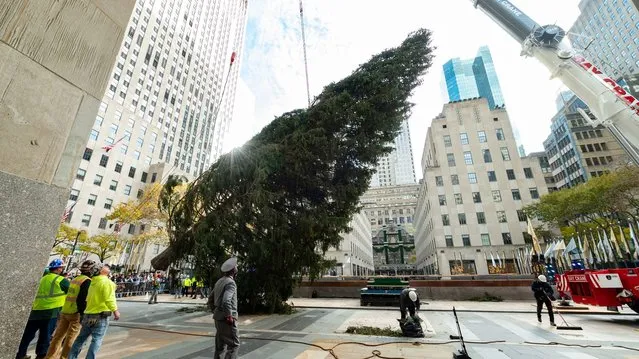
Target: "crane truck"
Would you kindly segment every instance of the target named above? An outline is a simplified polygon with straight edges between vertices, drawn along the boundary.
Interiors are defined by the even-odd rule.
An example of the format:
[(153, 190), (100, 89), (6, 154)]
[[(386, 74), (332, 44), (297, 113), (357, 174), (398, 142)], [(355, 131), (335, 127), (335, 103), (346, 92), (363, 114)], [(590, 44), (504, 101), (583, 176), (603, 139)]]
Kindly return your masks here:
[[(593, 126), (605, 125), (618, 138), (633, 160), (638, 163), (638, 158), (635, 145), (639, 144), (639, 100), (629, 93), (612, 78), (583, 56), (571, 46), (565, 30), (555, 24), (541, 26), (508, 0), (471, 0), (475, 8), (480, 9), (502, 28), (522, 46), (521, 55), (536, 58), (551, 72), (551, 78), (558, 78), (577, 96), (587, 105), (594, 119), (582, 109), (577, 109), (586, 122)], [(639, 268), (622, 268), (595, 270), (586, 269), (569, 271), (557, 276), (558, 290), (562, 296), (569, 294), (576, 303), (598, 306), (613, 307), (626, 305), (639, 314)]]

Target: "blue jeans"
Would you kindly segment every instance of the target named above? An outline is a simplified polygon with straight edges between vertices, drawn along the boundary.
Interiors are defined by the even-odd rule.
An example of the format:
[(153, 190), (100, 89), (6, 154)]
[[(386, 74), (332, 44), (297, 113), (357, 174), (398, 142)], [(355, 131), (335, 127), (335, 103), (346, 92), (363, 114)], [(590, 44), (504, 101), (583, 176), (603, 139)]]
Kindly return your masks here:
[[(102, 343), (103, 338), (106, 333), (108, 326), (108, 318), (99, 318), (96, 316), (86, 314), (82, 320), (82, 327), (78, 336), (74, 342), (68, 357), (68, 359), (77, 359), (88, 337), (91, 336), (91, 342), (85, 359), (95, 359)], [(97, 320), (94, 323), (93, 320)]]
[(50, 344), (51, 336), (56, 325), (57, 317), (52, 319), (30, 320), (28, 321), (24, 330), (23, 334), (16, 357), (16, 358), (21, 359), (26, 356), (29, 344), (35, 337), (37, 331), (39, 333), (36, 348), (36, 355), (40, 357), (45, 357)]

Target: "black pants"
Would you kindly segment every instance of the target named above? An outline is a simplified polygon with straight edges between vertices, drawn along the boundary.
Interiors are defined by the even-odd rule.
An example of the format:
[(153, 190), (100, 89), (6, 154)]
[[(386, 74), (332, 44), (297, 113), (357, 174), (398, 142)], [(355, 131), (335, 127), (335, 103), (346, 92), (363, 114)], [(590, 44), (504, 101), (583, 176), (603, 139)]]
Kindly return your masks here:
[(549, 314), (549, 318), (551, 323), (554, 323), (554, 315), (552, 306), (552, 302), (550, 300), (547, 296), (542, 296), (544, 297), (537, 297), (535, 298), (537, 302), (537, 315), (540, 320), (541, 318), (541, 313), (543, 304), (545, 304), (548, 312)]
[(400, 302), (400, 306), (401, 318), (402, 320), (406, 319), (406, 313), (408, 310), (409, 315), (414, 318), (416, 311), (415, 305), (410, 304), (406, 305), (404, 303)]
[(21, 359), (26, 356), (29, 344), (35, 337), (37, 331), (39, 333), (36, 348), (36, 355), (39, 357), (45, 357), (49, 347), (52, 333), (56, 326), (57, 318), (53, 318), (51, 319), (29, 320), (28, 321), (25, 328), (23, 334), (16, 357), (17, 358)]

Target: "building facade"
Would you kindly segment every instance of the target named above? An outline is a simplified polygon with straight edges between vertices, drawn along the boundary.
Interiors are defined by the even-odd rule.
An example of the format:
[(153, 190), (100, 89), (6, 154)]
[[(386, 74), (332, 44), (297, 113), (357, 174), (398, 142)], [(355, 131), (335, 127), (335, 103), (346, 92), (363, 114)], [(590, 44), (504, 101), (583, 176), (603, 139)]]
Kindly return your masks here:
[[(139, 197), (147, 184), (164, 181), (170, 174), (182, 174), (193, 180), (221, 155), (222, 141), (231, 120), (247, 18), (247, 1), (219, 2), (196, 0), (178, 2), (163, 0), (138, 0), (127, 27), (126, 33), (86, 146), (67, 207), (73, 209), (67, 221), (74, 227), (86, 230), (89, 235), (113, 231), (115, 226), (104, 218), (116, 205)], [(119, 232), (124, 235), (139, 233), (141, 229), (126, 225)]]
[(392, 276), (403, 275), (412, 275), (417, 274), (416, 261), (416, 252), (414, 235), (408, 232), (404, 225), (392, 223), (382, 227), (375, 235), (372, 240), (375, 268), (375, 275), (388, 275)]
[(639, 72), (639, 12), (631, 0), (583, 0), (578, 4), (581, 13), (569, 31), (571, 40), (576, 48), (580, 51), (600, 69), (608, 75), (614, 78), (619, 78), (624, 75)]
[(613, 134), (604, 126), (591, 127), (576, 110), (583, 109), (588, 113), (588, 109), (583, 101), (573, 95), (551, 120), (551, 133), (544, 142), (544, 147), (556, 189), (568, 188), (585, 182), (589, 179), (603, 174), (628, 163), (629, 158)]
[(336, 265), (328, 271), (327, 275), (340, 276), (365, 276), (372, 275), (374, 270), (372, 239), (371, 234), (371, 226), (367, 217), (363, 210), (354, 215), (348, 226), (353, 229), (350, 232), (341, 234), (343, 239), (338, 248), (330, 248), (324, 255), (324, 259), (336, 261)]
[(446, 102), (465, 100), (480, 97), (487, 99), (491, 109), (504, 106), (504, 101), (501, 89), (489, 48), (483, 45), (479, 50), (476, 58), (462, 60), (458, 58), (451, 59), (443, 65), (443, 75), (442, 92)]
[(392, 186), (416, 183), (416, 179), (409, 124), (408, 120), (404, 120), (401, 125), (400, 131), (393, 144), (394, 148), (392, 152), (382, 157), (377, 165), (376, 170), (371, 179), (370, 187), (377, 187)]
[(528, 157), (520, 158), (508, 114), (504, 108), (491, 109), (486, 99), (474, 99), (444, 105), (442, 114), (435, 118), (428, 130), (422, 159), (423, 181), (419, 190), (419, 199), (415, 216), (416, 232), (417, 268), (425, 274), (439, 274), (443, 275), (474, 274), (518, 273), (520, 269), (520, 257), (530, 238), (525, 234), (527, 221), (523, 208), (548, 192), (538, 160)]
[(534, 152), (527, 155), (532, 159), (536, 159), (538, 162), (544, 176), (544, 182), (546, 183), (547, 189), (549, 193), (558, 190), (555, 183), (555, 179), (552, 173), (552, 169), (549, 162), (546, 152), (542, 151), (540, 152)]

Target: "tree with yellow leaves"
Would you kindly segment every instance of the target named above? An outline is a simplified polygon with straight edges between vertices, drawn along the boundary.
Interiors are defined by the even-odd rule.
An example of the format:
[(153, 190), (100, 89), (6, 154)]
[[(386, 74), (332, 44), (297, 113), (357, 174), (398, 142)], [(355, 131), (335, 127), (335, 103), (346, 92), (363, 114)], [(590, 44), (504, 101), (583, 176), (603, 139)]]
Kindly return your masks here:
[(92, 253), (98, 256), (100, 261), (103, 262), (107, 259), (113, 257), (121, 248), (121, 246), (118, 239), (119, 239), (117, 234), (107, 234), (103, 233), (88, 238), (83, 241), (80, 246), (81, 250), (88, 253)]
[(79, 243), (85, 241), (87, 237), (86, 232), (75, 228), (65, 223), (62, 223), (59, 228), (53, 243), (52, 250), (53, 253), (66, 257), (71, 255), (73, 244), (77, 238)]

